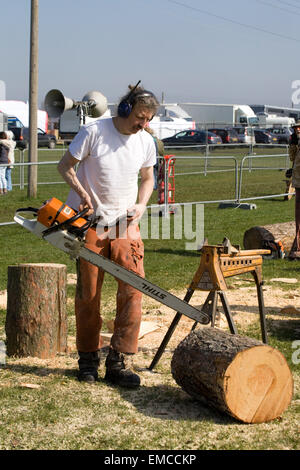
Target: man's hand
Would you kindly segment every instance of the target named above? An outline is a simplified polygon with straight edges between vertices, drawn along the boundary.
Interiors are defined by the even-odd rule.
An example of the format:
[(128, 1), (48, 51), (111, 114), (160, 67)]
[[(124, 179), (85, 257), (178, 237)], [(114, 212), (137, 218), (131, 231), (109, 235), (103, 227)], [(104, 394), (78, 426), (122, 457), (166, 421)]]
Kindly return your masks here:
[(146, 205), (142, 204), (136, 204), (127, 210), (127, 218), (131, 223), (131, 221), (135, 221), (137, 223), (141, 218), (146, 208)]
[(89, 208), (89, 210), (86, 214), (86, 216), (91, 215), (94, 211), (90, 196), (86, 193), (82, 195), (81, 196), (81, 202), (79, 206), (79, 211), (81, 211), (85, 209), (85, 208)]

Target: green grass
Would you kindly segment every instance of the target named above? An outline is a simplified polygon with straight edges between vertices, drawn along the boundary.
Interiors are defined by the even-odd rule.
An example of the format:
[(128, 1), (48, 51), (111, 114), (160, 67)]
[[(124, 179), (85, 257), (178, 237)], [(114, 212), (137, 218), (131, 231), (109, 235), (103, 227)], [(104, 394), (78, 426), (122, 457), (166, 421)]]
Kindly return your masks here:
[[(196, 172), (204, 170), (205, 159), (176, 159), (175, 164), (175, 185), (175, 202), (181, 202), (230, 199), (235, 199), (235, 175), (234, 171), (214, 172), (215, 169), (221, 170), (233, 168), (231, 154), (239, 161), (249, 150), (236, 148), (227, 150), (222, 148), (215, 151), (207, 167), (211, 171), (206, 174)], [(252, 211), (239, 209), (218, 209), (218, 204), (206, 204), (204, 214), (204, 236), (208, 238), (209, 243), (221, 243), (225, 236), (229, 238), (233, 244), (243, 245), (243, 233), (252, 226), (294, 220), (294, 200), (286, 201), (282, 198), (255, 201), (258, 208)], [(189, 240), (183, 238), (179, 240), (173, 238), (173, 216), (171, 216), (171, 241), (162, 239), (145, 239), (145, 248), (146, 255), (145, 264), (147, 277), (167, 288), (180, 288), (183, 282), (189, 282), (199, 262), (198, 252), (186, 250), (186, 244)], [(17, 225), (0, 226), (0, 236), (5, 249), (1, 251), (0, 289), (6, 289), (7, 265), (25, 262), (52, 262), (58, 259), (67, 264), (69, 272), (74, 272), (74, 262), (69, 260), (68, 256), (56, 250)], [(65, 201), (68, 193), (68, 186), (64, 184), (39, 184), (37, 198), (31, 201), (27, 198), (27, 185), (22, 191), (16, 187), (9, 195), (0, 199), (0, 222), (12, 221), (16, 209), (29, 206), (38, 207), (46, 200), (53, 196)], [(242, 196), (277, 194), (279, 188), (284, 191), (283, 171), (267, 170), (244, 171)], [(275, 271), (281, 276), (295, 276), (298, 268), (294, 264), (280, 261), (267, 261), (264, 267), (265, 276), (273, 276)], [(44, 181), (62, 181), (54, 165), (42, 165), (39, 170), (39, 176)], [(63, 152), (63, 148), (52, 151), (39, 150), (39, 161), (57, 161)], [(270, 153), (282, 152), (282, 149), (260, 149), (261, 152)], [(13, 171), (13, 180), (17, 183), (19, 176), (17, 166)], [(214, 158), (218, 154), (226, 155), (230, 158), (221, 161)], [(157, 192), (154, 192), (149, 203), (157, 204)], [(270, 160), (260, 159), (260, 166), (271, 164)], [(278, 166), (286, 161), (281, 159), (277, 162), (272, 159), (272, 165)], [(193, 214), (193, 230), (199, 230)], [(187, 152), (172, 152), (179, 156)], [(112, 283), (108, 280), (109, 290)], [(200, 155), (194, 151), (193, 156)], [(16, 162), (21, 159), (17, 155)], [(149, 216), (149, 228), (151, 223)], [(161, 218), (159, 224), (163, 223)]]
[[(170, 372), (171, 348), (165, 352), (154, 372), (146, 372), (156, 350), (140, 350), (137, 359), (143, 381), (142, 387), (137, 391), (128, 391), (108, 386), (102, 379), (104, 372), (104, 361), (100, 362), (100, 383), (91, 387), (76, 380), (77, 355), (74, 349), (67, 354), (60, 354), (54, 359), (20, 358), (8, 358), (5, 368), (0, 369), (0, 449), (66, 449), (117, 450), (132, 449), (187, 450), (206, 449), (227, 450), (299, 449), (298, 419), (299, 389), (299, 366), (292, 361), (292, 342), (297, 339), (299, 318), (278, 327), (278, 320), (267, 319), (270, 345), (280, 350), (286, 358), (294, 376), (295, 390), (293, 402), (281, 419), (259, 425), (244, 425), (197, 402), (176, 386)], [(285, 202), (282, 197), (256, 201), (257, 210), (219, 209), (217, 204), (206, 204), (204, 212), (204, 233), (210, 244), (221, 243), (225, 235), (234, 244), (243, 245), (243, 233), (252, 226), (291, 221), (294, 217), (294, 199)], [(145, 271), (148, 279), (166, 289), (183, 292), (190, 283), (199, 264), (200, 256), (196, 250), (186, 250), (187, 238), (176, 239), (171, 235), (171, 239), (145, 238)], [(8, 265), (26, 262), (51, 262), (66, 263), (68, 273), (75, 273), (75, 264), (68, 256), (16, 225), (0, 226), (1, 245), (0, 264), (0, 290), (6, 289)], [(233, 172), (220, 172), (206, 175), (185, 175), (176, 177), (176, 202), (196, 201), (226, 198), (234, 186)], [(38, 185), (37, 199), (27, 199), (27, 188), (20, 190), (16, 188), (7, 196), (0, 198), (0, 222), (12, 221), (15, 209), (29, 206), (38, 207), (53, 195), (65, 202), (68, 192), (66, 184)], [(244, 173), (244, 194), (275, 194), (279, 187), (284, 187), (282, 172), (276, 170), (256, 171)], [(263, 275), (267, 283), (272, 278), (286, 277), (299, 278), (299, 264), (285, 260), (264, 260)], [(113, 318), (116, 282), (107, 274), (103, 292), (103, 319)], [(256, 322), (240, 330), (242, 334), (260, 338), (260, 325)], [(194, 162), (188, 160), (185, 165), (178, 159), (175, 166), (178, 173), (188, 170), (194, 172), (198, 169)], [(69, 335), (75, 336), (74, 306), (72, 302), (68, 303)], [(278, 283), (287, 297), (298, 294), (299, 282), (295, 285)], [(0, 340), (5, 340), (5, 310), (0, 310)], [(73, 301), (75, 286), (68, 286), (68, 298)], [(171, 234), (173, 234), (174, 216), (170, 216)], [(158, 322), (161, 317), (156, 305), (154, 309)], [(155, 204), (158, 196), (154, 192), (150, 202)], [(28, 388), (28, 384), (38, 385), (36, 389)], [(42, 176), (47, 180), (47, 166)], [(194, 213), (193, 230), (197, 227)], [(164, 219), (158, 218), (160, 226)], [(144, 312), (146, 320), (149, 314)]]

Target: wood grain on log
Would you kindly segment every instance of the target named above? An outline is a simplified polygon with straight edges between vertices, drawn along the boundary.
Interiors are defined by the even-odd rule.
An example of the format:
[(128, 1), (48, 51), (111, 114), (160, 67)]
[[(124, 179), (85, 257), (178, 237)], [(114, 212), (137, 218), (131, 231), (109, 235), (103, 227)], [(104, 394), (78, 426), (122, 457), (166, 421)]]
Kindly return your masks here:
[(191, 333), (178, 345), (174, 353), (171, 364), (172, 374), (175, 380), (188, 394), (245, 423), (258, 423), (270, 421), (281, 415), (290, 403), (293, 392), (293, 379), (287, 363), (283, 355), (277, 350), (254, 339), (237, 335), (232, 335), (214, 328), (202, 328)]
[(62, 264), (32, 264), (21, 264), (8, 267), (7, 301), (6, 332), (7, 352), (8, 356), (17, 356), (22, 357), (31, 356), (43, 358), (54, 357), (57, 352), (67, 352), (67, 324), (66, 301), (66, 266)]
[(285, 250), (286, 251), (290, 251), (295, 237), (295, 221), (273, 224), (262, 226), (255, 226), (247, 230), (244, 234), (243, 245), (246, 250), (251, 249), (259, 249), (264, 248), (263, 243), (266, 240), (277, 241), (281, 241)]

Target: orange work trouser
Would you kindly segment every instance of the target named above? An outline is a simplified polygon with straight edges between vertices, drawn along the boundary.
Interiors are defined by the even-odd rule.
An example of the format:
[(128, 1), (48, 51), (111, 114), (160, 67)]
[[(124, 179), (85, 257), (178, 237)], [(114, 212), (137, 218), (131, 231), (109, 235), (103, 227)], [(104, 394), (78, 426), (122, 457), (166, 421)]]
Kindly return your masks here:
[(300, 188), (295, 188), (295, 220), (296, 230), (296, 234), (293, 245), (293, 251), (300, 251)]
[[(104, 271), (81, 258), (77, 262), (77, 284), (75, 302), (76, 328), (77, 328), (76, 337), (77, 349), (81, 352), (90, 352), (98, 350), (101, 346), (100, 339), (100, 333), (102, 325), (102, 318), (100, 312), (101, 289), (104, 277)], [(118, 226), (113, 238), (108, 237), (109, 231), (98, 236), (94, 228), (88, 229), (85, 246), (89, 249), (110, 259), (128, 269), (144, 277), (143, 259), (144, 255), (144, 246), (141, 239), (138, 224), (125, 229), (126, 233), (119, 237)], [(118, 286), (116, 304), (116, 315), (114, 323), (114, 331), (111, 341), (111, 345), (117, 352), (136, 353), (138, 349), (138, 336), (141, 322), (142, 300), (142, 293), (122, 281), (117, 280)]]

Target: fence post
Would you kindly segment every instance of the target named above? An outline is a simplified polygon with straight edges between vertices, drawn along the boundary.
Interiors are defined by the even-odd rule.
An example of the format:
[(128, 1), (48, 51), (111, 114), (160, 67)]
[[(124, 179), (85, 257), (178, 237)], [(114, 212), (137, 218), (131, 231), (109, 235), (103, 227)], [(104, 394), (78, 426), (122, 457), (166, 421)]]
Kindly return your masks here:
[(20, 150), (20, 164), (21, 162), (20, 171), (20, 176), (19, 174), (20, 180), (20, 189), (23, 190), (24, 188), (24, 155), (24, 149)]
[(234, 157), (235, 167), (235, 198), (237, 202), (238, 200), (238, 187), (239, 189), (238, 182), (239, 182), (238, 177), (238, 163), (236, 158), (234, 156), (233, 159)]
[(208, 163), (209, 153), (208, 148), (208, 144), (206, 144), (205, 157), (204, 172), (204, 176), (207, 176)]
[(240, 165), (239, 180), (239, 187), (237, 201), (240, 205), (241, 192), (242, 186), (242, 179), (243, 165), (246, 158), (248, 158), (248, 156), (244, 156), (241, 161)]
[(168, 178), (169, 172), (169, 159), (164, 159), (164, 174), (165, 178), (164, 185), (164, 202), (165, 206), (164, 213), (164, 217), (169, 217), (169, 209), (168, 198), (168, 194), (169, 176)]

